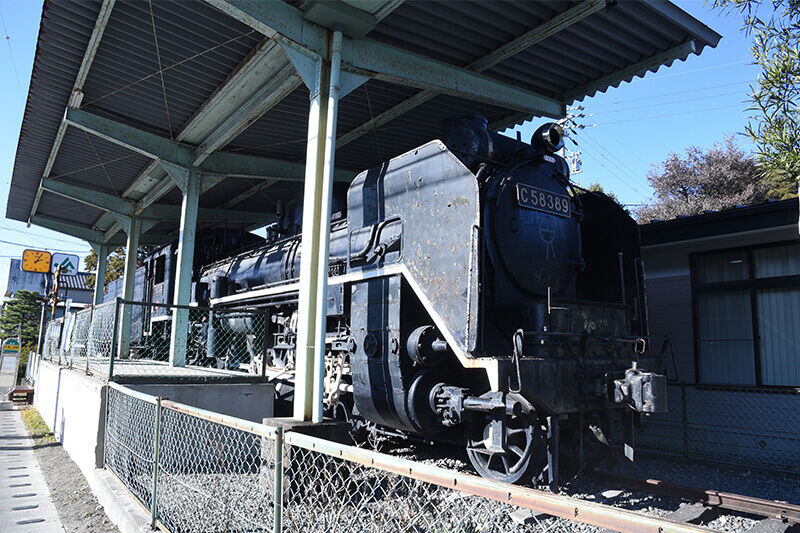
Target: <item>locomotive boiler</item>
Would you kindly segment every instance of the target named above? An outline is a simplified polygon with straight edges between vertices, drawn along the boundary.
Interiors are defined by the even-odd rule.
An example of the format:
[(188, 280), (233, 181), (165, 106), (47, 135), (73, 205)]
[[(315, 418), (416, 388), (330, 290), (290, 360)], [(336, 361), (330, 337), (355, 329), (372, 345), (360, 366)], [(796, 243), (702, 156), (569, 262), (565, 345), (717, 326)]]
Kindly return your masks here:
[[(565, 133), (554, 123), (539, 128), (529, 144), (488, 131), (483, 117), (464, 117), (449, 121), (443, 141), (432, 141), (358, 175), (346, 191), (335, 190), (330, 243), (324, 401), (330, 415), (348, 419), (356, 431), (462, 441), (475, 468), (484, 477), (516, 483), (544, 473), (555, 479), (559, 421), (567, 428), (571, 419), (622, 411), (627, 445), (632, 445), (630, 425), (637, 414), (666, 410), (661, 355), (647, 339), (637, 224), (607, 196), (575, 190), (569, 181), (569, 167), (559, 154)], [(302, 205), (288, 204), (265, 245), (203, 267), (199, 280), (208, 286), (208, 306), (262, 308), (268, 311), (269, 331), (262, 350), (252, 348), (251, 363), (291, 377), (295, 358)], [(232, 314), (209, 325), (208, 358), (221, 356), (215, 328), (245, 336), (254, 334), (251, 325)]]

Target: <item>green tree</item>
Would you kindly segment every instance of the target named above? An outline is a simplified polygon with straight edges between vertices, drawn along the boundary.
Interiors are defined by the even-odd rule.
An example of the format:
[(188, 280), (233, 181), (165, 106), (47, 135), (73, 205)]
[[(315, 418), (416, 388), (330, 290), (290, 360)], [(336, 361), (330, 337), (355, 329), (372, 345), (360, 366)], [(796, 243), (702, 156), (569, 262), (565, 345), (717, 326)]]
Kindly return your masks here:
[(600, 193), (606, 195), (621, 207), (627, 211), (628, 211), (624, 206), (619, 199), (614, 193), (605, 191), (601, 185), (597, 182), (592, 182), (586, 189), (587, 191), (592, 192)]
[(744, 32), (752, 36), (752, 51), (755, 62), (761, 70), (751, 89), (749, 110), (754, 113), (744, 133), (757, 145), (756, 159), (763, 176), (770, 186), (769, 196), (785, 199), (797, 196), (798, 177), (800, 173), (800, 71), (800, 0), (715, 0), (714, 6), (732, 12), (737, 12), (742, 18)]
[(24, 290), (18, 290), (14, 299), (5, 302), (0, 317), (0, 328), (4, 337), (17, 336), (18, 327), (21, 323), (21, 346), (35, 347), (38, 340), (42, 306), (38, 298), (38, 293)]
[(652, 168), (646, 177), (655, 191), (654, 201), (633, 211), (639, 223), (647, 223), (655, 219), (667, 220), (683, 215), (696, 215), (708, 210), (718, 211), (740, 205), (751, 205), (766, 201), (768, 188), (754, 160), (737, 147), (732, 136), (727, 136), (724, 145), (717, 144), (706, 150), (693, 146), (687, 149), (684, 157), (672, 152), (663, 163)]

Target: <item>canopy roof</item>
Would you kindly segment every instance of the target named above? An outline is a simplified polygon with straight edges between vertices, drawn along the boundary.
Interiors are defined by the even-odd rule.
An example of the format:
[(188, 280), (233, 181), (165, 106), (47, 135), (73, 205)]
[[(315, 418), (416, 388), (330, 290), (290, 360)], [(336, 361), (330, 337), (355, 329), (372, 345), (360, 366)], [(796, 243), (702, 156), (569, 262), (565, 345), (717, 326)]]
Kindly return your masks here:
[(94, 242), (122, 243), (120, 218), (133, 216), (145, 220), (143, 243), (170, 240), (178, 227), (181, 194), (163, 168), (170, 164), (204, 171), (199, 218), (201, 226), (256, 227), (271, 221), (278, 201), (301, 197), (310, 93), (302, 78), (303, 54), (325, 54), (327, 30), (337, 23), (344, 24), (343, 91), (356, 87), (340, 101), (336, 158), (336, 179), (348, 181), (358, 172), (439, 136), (445, 118), (466, 114), (484, 114), (496, 131), (534, 117), (562, 117), (568, 104), (716, 45), (721, 36), (667, 1), (550, 1), (269, 0), (258, 3), (239, 0), (174, 1), (108, 0), (101, 2), (46, 0), (28, 99), (19, 142), (6, 215)]

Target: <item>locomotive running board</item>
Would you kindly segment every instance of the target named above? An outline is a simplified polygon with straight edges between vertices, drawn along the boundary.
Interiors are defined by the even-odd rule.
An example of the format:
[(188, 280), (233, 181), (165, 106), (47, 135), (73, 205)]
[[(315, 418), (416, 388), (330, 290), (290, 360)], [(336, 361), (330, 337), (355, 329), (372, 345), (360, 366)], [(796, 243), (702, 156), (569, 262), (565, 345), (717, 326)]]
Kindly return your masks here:
[[(442, 318), (437, 312), (408, 269), (405, 264), (397, 264), (373, 270), (357, 272), (328, 278), (328, 285), (330, 286), (367, 280), (395, 275), (402, 275), (409, 285), (457, 357), (460, 363), (464, 368), (485, 370), (492, 391), (500, 391), (498, 360), (494, 358), (469, 358), (458, 344)], [(210, 301), (212, 306), (220, 305), (243, 304), (256, 300), (294, 293), (298, 293), (300, 284), (294, 283), (261, 289), (246, 293), (218, 298)]]

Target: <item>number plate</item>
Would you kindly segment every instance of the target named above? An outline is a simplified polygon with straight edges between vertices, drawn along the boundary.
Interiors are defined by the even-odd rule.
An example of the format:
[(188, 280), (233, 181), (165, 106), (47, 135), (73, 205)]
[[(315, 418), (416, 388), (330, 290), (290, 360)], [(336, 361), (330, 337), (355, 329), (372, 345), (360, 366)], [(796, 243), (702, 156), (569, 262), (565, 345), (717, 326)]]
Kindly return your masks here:
[(519, 206), (552, 214), (568, 218), (571, 217), (571, 201), (568, 195), (562, 195), (523, 184), (519, 183), (516, 185), (517, 199)]

